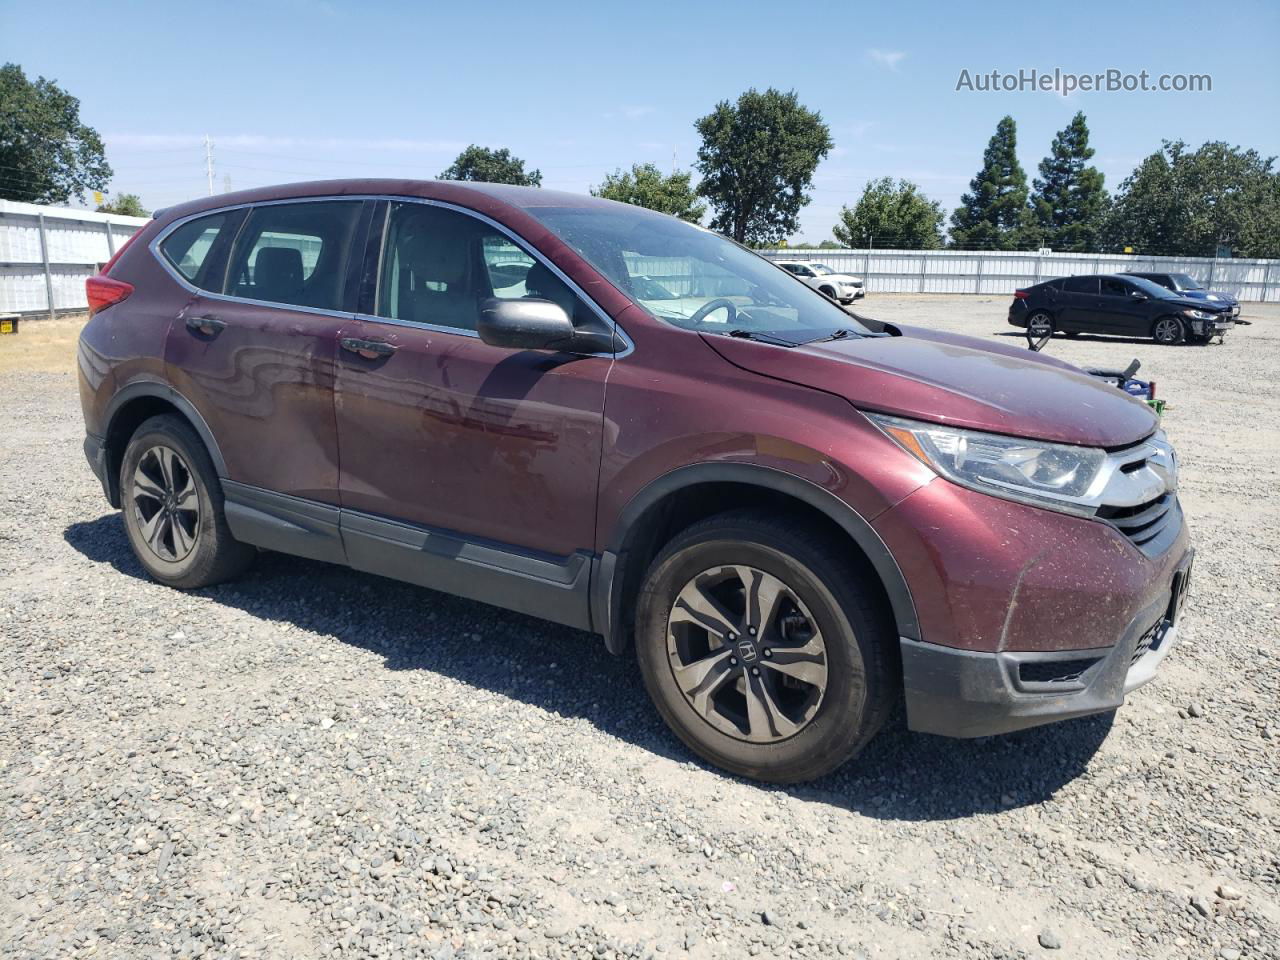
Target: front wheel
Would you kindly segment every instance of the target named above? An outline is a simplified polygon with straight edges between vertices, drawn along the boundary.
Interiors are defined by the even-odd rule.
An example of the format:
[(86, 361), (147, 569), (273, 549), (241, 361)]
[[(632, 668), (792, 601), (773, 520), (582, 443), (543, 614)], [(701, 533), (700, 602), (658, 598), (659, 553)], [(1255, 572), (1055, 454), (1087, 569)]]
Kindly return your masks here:
[(819, 529), (782, 521), (759, 511), (742, 510), (724, 513), (690, 527), (665, 548), (650, 567), (637, 604), (637, 658), (647, 688), (662, 717), (682, 741), (703, 758), (734, 773), (772, 782), (795, 782), (822, 776), (855, 755), (882, 726), (897, 696), (896, 661), (892, 656), (896, 636), (869, 567), (852, 561), (849, 546)]
[(257, 550), (233, 539), (224, 516), (221, 486), (204, 444), (190, 426), (176, 416), (165, 415), (148, 418), (131, 437), (121, 462), (120, 485), (122, 507), (128, 540), (140, 563), (155, 580), (180, 589), (195, 589), (238, 576), (252, 561)]
[(1155, 342), (1164, 345), (1174, 345), (1180, 343), (1184, 337), (1184, 329), (1181, 320), (1176, 317), (1162, 317), (1154, 323), (1152, 335)]

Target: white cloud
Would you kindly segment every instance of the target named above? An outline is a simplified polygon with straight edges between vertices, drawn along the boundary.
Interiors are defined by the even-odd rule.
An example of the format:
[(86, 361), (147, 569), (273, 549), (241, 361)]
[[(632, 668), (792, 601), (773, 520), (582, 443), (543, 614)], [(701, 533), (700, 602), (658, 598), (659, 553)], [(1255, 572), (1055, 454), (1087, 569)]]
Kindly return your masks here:
[(875, 62), (891, 70), (896, 71), (900, 62), (905, 58), (906, 53), (901, 51), (895, 51), (876, 49), (872, 48), (867, 51), (870, 58)]
[[(284, 137), (253, 134), (214, 134), (209, 134), (215, 145), (229, 148), (302, 149), (342, 149), (359, 148), (386, 151), (398, 151), (420, 153), (455, 153), (465, 148), (467, 143), (460, 141), (392, 138), (387, 139)], [(110, 147), (135, 149), (167, 149), (203, 146), (204, 134), (149, 134), (109, 133), (103, 137)]]

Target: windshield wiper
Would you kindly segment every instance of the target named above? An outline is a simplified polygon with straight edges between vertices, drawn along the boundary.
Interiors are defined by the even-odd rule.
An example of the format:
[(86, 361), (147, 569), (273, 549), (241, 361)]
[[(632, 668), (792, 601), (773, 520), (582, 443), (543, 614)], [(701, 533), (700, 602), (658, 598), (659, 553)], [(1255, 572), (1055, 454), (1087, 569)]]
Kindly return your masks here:
[(797, 346), (796, 342), (788, 340), (765, 333), (741, 329), (728, 330), (725, 335), (735, 338), (748, 339), (779, 346), (790, 347)]

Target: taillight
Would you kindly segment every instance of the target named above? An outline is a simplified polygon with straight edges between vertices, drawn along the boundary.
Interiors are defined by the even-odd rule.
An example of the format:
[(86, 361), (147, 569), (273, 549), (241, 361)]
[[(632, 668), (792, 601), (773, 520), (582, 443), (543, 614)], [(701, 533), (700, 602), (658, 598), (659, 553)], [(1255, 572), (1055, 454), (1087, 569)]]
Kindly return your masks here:
[(1029, 295), (1026, 290), (1019, 289), (1015, 291), (1014, 298), (1018, 300), (1023, 300), (1028, 299)]
[(86, 279), (86, 293), (89, 311), (91, 316), (100, 310), (122, 301), (132, 294), (134, 286), (129, 283), (102, 275), (97, 275)]

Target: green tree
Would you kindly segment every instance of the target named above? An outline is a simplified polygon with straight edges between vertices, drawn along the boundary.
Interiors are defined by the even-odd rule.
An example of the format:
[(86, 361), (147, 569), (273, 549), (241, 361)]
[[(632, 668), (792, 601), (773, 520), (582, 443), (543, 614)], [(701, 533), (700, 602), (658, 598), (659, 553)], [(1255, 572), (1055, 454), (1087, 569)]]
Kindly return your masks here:
[(816, 249), (841, 249), (845, 247), (845, 244), (831, 240), (824, 240), (817, 244)]
[(9, 63), (0, 68), (0, 197), (18, 201), (52, 204), (64, 204), (90, 190), (104, 190), (113, 172), (106, 161), (102, 141), (94, 129), (81, 123), (78, 100), (44, 77), (29, 81), (20, 65)]
[(984, 154), (983, 167), (970, 183), (970, 192), (962, 195), (961, 206), (951, 216), (950, 240), (952, 245), (960, 247), (1003, 250), (1016, 249), (1030, 242), (1027, 205), (1028, 195), (1026, 177), (1016, 157), (1016, 125), (1012, 117), (1006, 116), (1000, 120)]
[(488, 182), (526, 186), (541, 186), (542, 174), (536, 169), (525, 172), (524, 161), (512, 155), (506, 147), (494, 150), (472, 144), (462, 151), (450, 166), (439, 175), (439, 179)]
[(1209, 142), (1192, 152), (1183, 141), (1165, 141), (1160, 150), (1145, 158), (1121, 186), (1104, 224), (1104, 240), (1110, 249), (1121, 250), (1127, 246), (1151, 255), (1214, 256), (1220, 243), (1229, 246), (1234, 256), (1263, 258), (1280, 257), (1280, 174), (1274, 169), (1275, 157), (1264, 158), (1254, 150), (1246, 150), (1220, 142)]
[(690, 222), (699, 223), (707, 207), (698, 201), (696, 192), (691, 185), (691, 174), (674, 172), (664, 176), (657, 166), (651, 163), (633, 165), (630, 171), (618, 170), (606, 176), (601, 184), (590, 191), (595, 196), (635, 205), (675, 216)]
[(901, 179), (895, 183), (889, 176), (868, 182), (854, 208), (843, 206), (833, 232), (839, 243), (847, 247), (864, 247), (874, 245), (907, 249), (934, 249), (941, 246), (944, 214), (940, 205), (922, 194), (915, 183)]
[(833, 146), (829, 131), (820, 114), (801, 106), (794, 91), (785, 94), (771, 87), (762, 93), (752, 88), (740, 96), (735, 104), (721, 100), (711, 113), (695, 121), (695, 128), (702, 138), (697, 165), (702, 178), (697, 192), (709, 200), (714, 212), (710, 226), (739, 242), (760, 245), (774, 244), (797, 231), (799, 210), (811, 200), (807, 193), (817, 166)]
[(149, 217), (151, 212), (143, 207), (140, 197), (136, 194), (124, 193), (96, 208), (97, 212), (137, 217)]
[(1077, 112), (1068, 126), (1057, 133), (1052, 143), (1050, 154), (1041, 161), (1030, 202), (1032, 217), (1042, 245), (1058, 250), (1074, 252), (1086, 252), (1095, 250), (1108, 202), (1103, 173), (1086, 163), (1096, 154), (1089, 144), (1089, 133), (1084, 112)]

